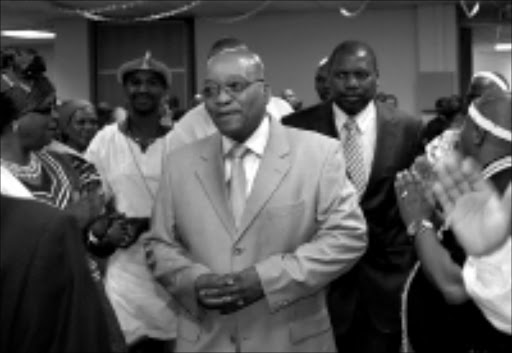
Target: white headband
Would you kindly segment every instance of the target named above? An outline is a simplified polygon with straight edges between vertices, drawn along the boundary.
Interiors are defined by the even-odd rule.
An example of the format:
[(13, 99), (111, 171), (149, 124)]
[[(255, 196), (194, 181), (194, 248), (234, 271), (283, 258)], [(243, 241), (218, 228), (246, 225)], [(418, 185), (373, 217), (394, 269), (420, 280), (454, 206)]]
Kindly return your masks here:
[(512, 142), (512, 132), (507, 130), (491, 121), (480, 113), (472, 103), (469, 108), (469, 115), (474, 122), (483, 129), (487, 131), (493, 135), (505, 141)]
[(478, 77), (486, 78), (490, 80), (500, 87), (502, 90), (507, 91), (509, 90), (508, 83), (503, 79), (497, 75), (493, 72), (489, 71), (481, 71), (476, 73), (473, 77), (473, 79), (477, 78)]

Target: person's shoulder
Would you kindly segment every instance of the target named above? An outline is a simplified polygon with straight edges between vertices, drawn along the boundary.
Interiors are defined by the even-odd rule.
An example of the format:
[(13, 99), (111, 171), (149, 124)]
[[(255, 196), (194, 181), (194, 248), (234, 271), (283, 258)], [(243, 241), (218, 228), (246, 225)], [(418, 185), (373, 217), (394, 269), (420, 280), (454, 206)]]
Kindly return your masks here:
[(385, 117), (389, 117), (393, 119), (402, 121), (419, 120), (411, 114), (401, 109), (394, 107), (388, 103), (382, 102), (374, 102), (377, 111), (377, 115), (383, 116)]
[(186, 111), (184, 114), (176, 124), (174, 128), (177, 129), (191, 125), (197, 124), (197, 122), (205, 119), (209, 119), (209, 115), (203, 102)]
[(314, 150), (323, 150), (323, 151), (339, 147), (339, 140), (329, 136), (313, 131), (296, 128), (292, 126), (284, 126), (284, 128), (287, 132), (290, 141), (292, 141), (294, 146), (302, 148), (308, 148)]
[(168, 159), (174, 162), (183, 162), (185, 163), (190, 160), (199, 155), (204, 151), (212, 147), (213, 143), (213, 140), (218, 139), (218, 132), (213, 134), (188, 143), (182, 145), (175, 148), (170, 151), (168, 155)]
[(288, 125), (292, 125), (292, 126), (296, 123), (304, 122), (308, 122), (312, 121), (312, 116), (316, 116), (319, 114), (321, 114), (328, 109), (328, 105), (325, 103), (320, 103), (313, 105), (292, 113), (286, 116), (282, 119), (283, 124)]

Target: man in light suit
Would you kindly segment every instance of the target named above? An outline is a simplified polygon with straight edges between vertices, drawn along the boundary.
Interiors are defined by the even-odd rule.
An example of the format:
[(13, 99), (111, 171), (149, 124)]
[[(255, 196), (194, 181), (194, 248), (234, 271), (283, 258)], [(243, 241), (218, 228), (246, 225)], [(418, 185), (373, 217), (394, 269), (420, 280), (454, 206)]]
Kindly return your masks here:
[(367, 44), (357, 41), (347, 41), (338, 45), (330, 56), (328, 64), (331, 99), (283, 118), (284, 125), (315, 131), (341, 140), (344, 147), (349, 177), (358, 188), (360, 204), (367, 221), (369, 242), (368, 250), (360, 262), (346, 275), (334, 281), (329, 290), (328, 303), (338, 350), (352, 352), (398, 352), (400, 343), (400, 294), (407, 275), (414, 261), (414, 254), (398, 211), (394, 190), (395, 173), (409, 167), (421, 149), (421, 121), (405, 114), (388, 104), (376, 102), (378, 72), (377, 61), (374, 51)]
[[(148, 263), (158, 281), (173, 294), (179, 304), (177, 351), (222, 351), (226, 352), (255, 351), (336, 351), (325, 300), (325, 288), (331, 280), (348, 271), (364, 253), (367, 244), (365, 222), (358, 205), (355, 189), (345, 176), (344, 160), (336, 140), (313, 133), (284, 127), (267, 115), (265, 107), (269, 98), (270, 89), (264, 78), (263, 64), (256, 54), (245, 49), (220, 53), (208, 60), (207, 75), (203, 92), (207, 108), (219, 132), (173, 152), (168, 156), (166, 169), (162, 177), (152, 220), (152, 229), (145, 237)], [(239, 149), (246, 150), (240, 159), (231, 157)]]

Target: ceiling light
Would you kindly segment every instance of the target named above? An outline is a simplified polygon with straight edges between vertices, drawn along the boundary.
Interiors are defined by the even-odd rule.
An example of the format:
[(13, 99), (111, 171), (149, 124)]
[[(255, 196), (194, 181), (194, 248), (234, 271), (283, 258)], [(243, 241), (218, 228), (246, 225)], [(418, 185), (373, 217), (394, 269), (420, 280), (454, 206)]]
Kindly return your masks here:
[(493, 50), (502, 52), (505, 51), (511, 51), (512, 49), (512, 43), (505, 43), (501, 42), (503, 43), (496, 43)]
[(23, 39), (54, 39), (56, 36), (56, 34), (52, 32), (47, 31), (33, 30), (2, 30), (1, 35), (5, 37), (9, 37)]

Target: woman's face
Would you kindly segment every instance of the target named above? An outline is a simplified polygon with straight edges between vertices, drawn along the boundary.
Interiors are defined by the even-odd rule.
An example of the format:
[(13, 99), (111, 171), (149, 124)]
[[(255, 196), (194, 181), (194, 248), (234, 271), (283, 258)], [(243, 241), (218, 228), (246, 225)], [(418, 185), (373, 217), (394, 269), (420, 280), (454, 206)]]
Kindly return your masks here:
[(68, 139), (67, 143), (74, 147), (80, 151), (85, 150), (96, 133), (98, 128), (98, 119), (93, 107), (91, 106), (87, 106), (79, 109), (73, 114), (67, 127), (65, 133)]
[(53, 137), (52, 122), (55, 104), (55, 94), (45, 99), (39, 106), (32, 110), (27, 112), (18, 119), (18, 135), (23, 148), (30, 151), (37, 151), (50, 143)]

